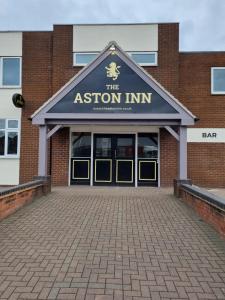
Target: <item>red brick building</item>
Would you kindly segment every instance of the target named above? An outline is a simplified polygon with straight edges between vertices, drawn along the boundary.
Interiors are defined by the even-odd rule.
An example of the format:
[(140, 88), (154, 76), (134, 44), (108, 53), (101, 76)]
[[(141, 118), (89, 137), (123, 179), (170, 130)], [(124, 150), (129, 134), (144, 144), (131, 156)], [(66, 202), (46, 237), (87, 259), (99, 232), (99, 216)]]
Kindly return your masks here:
[(179, 23), (164, 24), (102, 25), (55, 25), (52, 32), (22, 32), (22, 94), (26, 104), (22, 109), (21, 125), (20, 182), (26, 182), (38, 174), (42, 176), (50, 174), (54, 185), (86, 184), (91, 185), (148, 185), (165, 186), (172, 185), (174, 179), (185, 180), (191, 179), (194, 184), (213, 187), (224, 187), (225, 181), (225, 52), (179, 52)]

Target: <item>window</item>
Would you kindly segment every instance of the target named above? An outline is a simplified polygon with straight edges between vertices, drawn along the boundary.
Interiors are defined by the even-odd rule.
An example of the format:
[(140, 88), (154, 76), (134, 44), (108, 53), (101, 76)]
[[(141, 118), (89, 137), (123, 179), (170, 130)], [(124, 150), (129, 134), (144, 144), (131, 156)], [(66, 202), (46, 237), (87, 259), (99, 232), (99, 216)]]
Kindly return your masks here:
[(19, 128), (19, 124), (18, 120), (10, 119), (0, 119), (0, 157), (11, 157), (18, 156), (18, 144)]
[[(131, 57), (134, 61), (142, 66), (157, 66), (157, 52), (127, 52)], [(97, 56), (100, 53), (98, 52), (79, 52), (81, 53), (76, 52), (74, 53), (73, 54), (73, 65), (76, 66), (84, 66), (88, 64), (94, 60)]]
[(225, 67), (215, 67), (211, 68), (211, 93), (214, 94), (225, 94)]
[(20, 87), (21, 85), (21, 58), (19, 57), (1, 57), (0, 60), (0, 71), (1, 69), (0, 76), (0, 87)]
[(157, 52), (128, 52), (128, 53), (136, 63), (140, 64), (142, 66), (157, 66)]
[(88, 64), (94, 60), (97, 56), (99, 54), (98, 52), (86, 53), (87, 52), (83, 53), (79, 53), (75, 52), (77, 53), (73, 53), (73, 65), (76, 66), (83, 66)]

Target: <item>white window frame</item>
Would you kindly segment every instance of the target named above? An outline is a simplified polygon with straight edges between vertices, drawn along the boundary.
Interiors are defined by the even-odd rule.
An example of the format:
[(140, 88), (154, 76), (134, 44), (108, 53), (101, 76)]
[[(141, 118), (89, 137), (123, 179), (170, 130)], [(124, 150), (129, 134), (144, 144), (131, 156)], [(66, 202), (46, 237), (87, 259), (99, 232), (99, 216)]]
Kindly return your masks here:
[(139, 65), (142, 66), (158, 66), (158, 52), (154, 51), (131, 51), (127, 52), (131, 57), (132, 59), (132, 54), (154, 54), (155, 56), (155, 62), (153, 63), (139, 63), (135, 62)]
[(225, 95), (225, 90), (223, 91), (214, 91), (214, 70), (223, 69), (225, 70), (225, 66), (223, 67), (211, 67), (211, 94), (214, 95)]
[[(20, 123), (19, 119), (14, 118), (10, 118), (8, 119), (4, 119), (5, 121), (5, 129), (0, 129), (0, 131), (4, 131), (5, 133), (5, 140), (4, 155), (0, 155), (0, 159), (5, 158), (19, 158), (20, 156)], [(17, 141), (17, 154), (7, 154), (8, 146), (8, 133), (10, 132), (17, 132), (18, 136)], [(8, 126), (8, 122), (12, 120), (13, 121), (17, 121), (18, 123), (18, 127), (16, 128), (9, 128)]]
[[(151, 63), (140, 63), (134, 62), (141, 66), (158, 66), (158, 52), (148, 51), (128, 51), (126, 52), (132, 59), (132, 54), (154, 54), (155, 56), (155, 62)], [(82, 63), (84, 64), (78, 63), (76, 63), (76, 54), (83, 54), (85, 55), (94, 54), (98, 55), (101, 52), (97, 52), (97, 51), (95, 52), (73, 52), (73, 66), (78, 67), (82, 66), (86, 66), (88, 64), (86, 63)]]
[[(19, 56), (1, 56), (0, 59), (0, 88), (4, 89), (4, 88), (8, 89), (13, 88), (11, 89), (16, 88), (21, 88), (22, 82), (22, 58)], [(12, 58), (18, 58), (20, 63), (19, 65), (20, 69), (19, 78), (19, 85), (3, 85), (3, 59), (7, 58), (5, 59)]]
[(101, 52), (97, 52), (97, 51), (95, 52), (73, 52), (73, 66), (79, 67), (80, 66), (85, 66), (88, 64), (86, 63), (81, 64), (83, 63), (76, 63), (76, 54), (83, 54), (85, 55), (96, 54), (96, 56)]

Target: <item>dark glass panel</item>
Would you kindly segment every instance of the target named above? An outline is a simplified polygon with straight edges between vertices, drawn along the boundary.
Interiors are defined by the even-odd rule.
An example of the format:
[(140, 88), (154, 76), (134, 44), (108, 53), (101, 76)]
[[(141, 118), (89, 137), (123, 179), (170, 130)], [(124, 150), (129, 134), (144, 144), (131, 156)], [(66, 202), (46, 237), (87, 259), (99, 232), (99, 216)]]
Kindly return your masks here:
[(0, 131), (0, 154), (1, 156), (4, 155), (5, 141), (5, 132), (4, 131)]
[(118, 139), (117, 137), (117, 141), (116, 156), (118, 158), (129, 158), (134, 156), (134, 149), (133, 142), (133, 138), (129, 137), (119, 137)]
[(102, 159), (98, 160), (99, 159), (95, 160), (95, 181), (98, 182), (112, 182), (112, 178), (111, 177), (112, 173), (111, 166), (112, 168), (111, 163), (112, 163), (110, 159)]
[(129, 182), (133, 182), (133, 161), (122, 160), (118, 160), (120, 161), (117, 161), (117, 182), (122, 182), (124, 183)]
[(18, 137), (18, 133), (16, 132), (8, 132), (8, 147), (7, 154), (13, 155), (17, 155), (17, 151)]
[(150, 134), (139, 134), (138, 137), (138, 157), (141, 158), (157, 158), (158, 156), (158, 141), (157, 134), (153, 133), (148, 133)]
[(96, 140), (96, 157), (111, 157), (111, 137), (97, 137)]
[(91, 134), (89, 133), (73, 133), (72, 136), (72, 157), (90, 157), (91, 155)]

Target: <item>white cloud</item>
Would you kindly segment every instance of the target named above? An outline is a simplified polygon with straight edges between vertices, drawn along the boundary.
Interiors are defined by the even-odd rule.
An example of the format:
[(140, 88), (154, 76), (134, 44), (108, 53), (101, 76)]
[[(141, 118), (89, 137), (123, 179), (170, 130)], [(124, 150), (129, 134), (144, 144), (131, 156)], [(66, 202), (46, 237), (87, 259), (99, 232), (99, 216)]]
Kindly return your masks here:
[(0, 30), (51, 30), (53, 24), (93, 23), (124, 23), (129, 22), (133, 23), (138, 22), (180, 22), (180, 49), (188, 51), (193, 50), (225, 50), (225, 35), (224, 31), (225, 25), (225, 0), (126, 0), (31, 0), (0, 0)]

